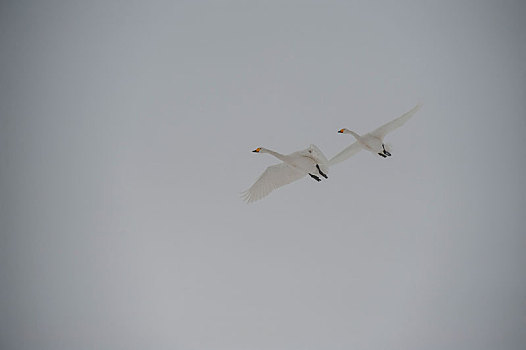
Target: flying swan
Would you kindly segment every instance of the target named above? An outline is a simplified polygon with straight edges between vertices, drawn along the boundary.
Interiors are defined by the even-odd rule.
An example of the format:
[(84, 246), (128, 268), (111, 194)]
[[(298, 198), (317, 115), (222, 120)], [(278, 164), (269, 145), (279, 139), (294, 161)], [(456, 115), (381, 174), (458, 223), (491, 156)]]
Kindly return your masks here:
[(296, 152), (286, 155), (261, 147), (253, 151), (257, 153), (268, 153), (283, 161), (281, 163), (268, 167), (250, 188), (242, 193), (242, 198), (249, 203), (260, 199), (266, 196), (275, 189), (276, 189), (300, 179), (307, 175), (317, 181), (321, 181), (320, 176), (327, 178), (328, 168), (328, 161), (326, 157), (316, 145), (311, 144), (307, 149)]
[(422, 105), (419, 104), (401, 116), (383, 125), (371, 132), (361, 136), (355, 132), (344, 128), (338, 131), (338, 133), (349, 134), (353, 135), (357, 141), (352, 144), (329, 160), (329, 166), (331, 166), (347, 159), (355, 154), (362, 149), (367, 150), (384, 158), (391, 156), (391, 154), (385, 147), (383, 140), (386, 135), (390, 132), (401, 126), (420, 109)]

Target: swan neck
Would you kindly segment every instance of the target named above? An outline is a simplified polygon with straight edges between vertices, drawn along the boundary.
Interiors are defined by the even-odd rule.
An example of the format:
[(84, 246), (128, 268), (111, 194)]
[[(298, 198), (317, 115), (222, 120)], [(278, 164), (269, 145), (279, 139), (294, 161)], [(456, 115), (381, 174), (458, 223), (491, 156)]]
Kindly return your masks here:
[(277, 152), (267, 149), (262, 149), (261, 153), (268, 153), (283, 161), (287, 160), (284, 158), (287, 158), (283, 155)]
[(357, 139), (355, 140), (360, 140), (361, 138), (361, 136), (355, 132), (350, 130), (348, 130), (348, 133), (352, 135)]

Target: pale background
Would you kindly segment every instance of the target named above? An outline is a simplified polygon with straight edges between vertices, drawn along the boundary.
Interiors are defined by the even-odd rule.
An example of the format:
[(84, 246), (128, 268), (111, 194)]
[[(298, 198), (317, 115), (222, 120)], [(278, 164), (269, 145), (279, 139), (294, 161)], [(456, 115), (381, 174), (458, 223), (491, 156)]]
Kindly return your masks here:
[[(526, 349), (526, 26), (524, 1), (297, 1), (3, 1), (0, 8), (0, 349), (26, 349), (196, 349)], [(329, 179), (318, 184), (309, 177), (280, 189), (253, 205), (243, 204), (239, 196), (275, 158), (250, 152), (260, 145), (286, 154), (315, 143), (330, 157), (352, 142), (352, 136), (336, 134), (342, 126), (365, 133), (411, 109), (419, 101), (425, 105), (405, 126), (387, 137), (394, 155), (386, 160), (363, 152), (330, 170)]]

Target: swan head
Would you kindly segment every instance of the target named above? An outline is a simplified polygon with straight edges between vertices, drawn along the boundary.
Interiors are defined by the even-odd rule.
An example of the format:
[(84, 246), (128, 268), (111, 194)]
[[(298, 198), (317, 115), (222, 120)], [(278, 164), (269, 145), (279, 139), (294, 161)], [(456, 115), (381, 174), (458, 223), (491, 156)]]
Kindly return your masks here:
[(257, 153), (261, 152), (262, 148), (260, 147), (258, 147), (258, 148), (252, 151), (253, 152)]
[(346, 134), (350, 134), (354, 136), (354, 137), (358, 139), (360, 136), (360, 135), (353, 131), (345, 128), (338, 130), (338, 133)]

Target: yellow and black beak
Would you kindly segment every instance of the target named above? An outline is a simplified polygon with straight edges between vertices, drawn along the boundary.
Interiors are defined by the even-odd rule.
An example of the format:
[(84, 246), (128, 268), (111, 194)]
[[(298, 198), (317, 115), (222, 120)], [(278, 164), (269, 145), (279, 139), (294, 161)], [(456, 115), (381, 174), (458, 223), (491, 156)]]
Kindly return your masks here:
[(337, 132), (339, 133), (343, 133), (344, 131), (344, 129), (341, 129)]
[(261, 149), (262, 148), (258, 148), (254, 150), (251, 152), (259, 153)]

